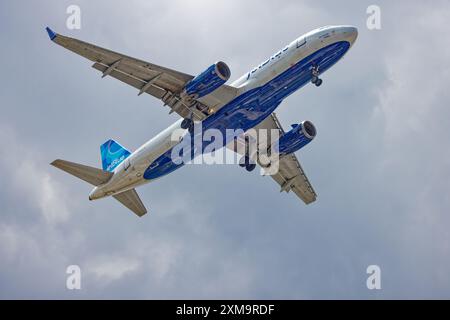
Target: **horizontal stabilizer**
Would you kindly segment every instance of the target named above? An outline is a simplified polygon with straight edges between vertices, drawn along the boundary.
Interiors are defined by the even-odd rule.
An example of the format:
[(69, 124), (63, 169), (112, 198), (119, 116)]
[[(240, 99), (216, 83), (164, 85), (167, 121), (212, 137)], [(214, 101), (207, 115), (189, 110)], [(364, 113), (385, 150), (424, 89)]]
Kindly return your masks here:
[(113, 175), (113, 173), (101, 170), (101, 169), (91, 167), (63, 160), (57, 159), (50, 164), (66, 172), (95, 186), (97, 186), (106, 183)]
[(133, 212), (140, 217), (147, 213), (147, 211), (139, 196), (135, 190), (136, 189), (133, 189), (128, 191), (112, 196)]

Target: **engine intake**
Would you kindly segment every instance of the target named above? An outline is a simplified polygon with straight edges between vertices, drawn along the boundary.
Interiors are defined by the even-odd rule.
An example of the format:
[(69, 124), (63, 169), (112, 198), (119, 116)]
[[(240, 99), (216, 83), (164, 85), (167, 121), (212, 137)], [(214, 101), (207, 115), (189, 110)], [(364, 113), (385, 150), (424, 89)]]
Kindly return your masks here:
[(200, 98), (212, 92), (217, 89), (225, 83), (231, 76), (231, 72), (228, 66), (224, 62), (220, 61), (211, 66), (199, 75), (186, 84), (184, 91), (187, 95), (194, 99)]
[(316, 129), (312, 122), (308, 121), (305, 121), (301, 123), (302, 128), (301, 129), (304, 135), (310, 139), (311, 141), (316, 135)]

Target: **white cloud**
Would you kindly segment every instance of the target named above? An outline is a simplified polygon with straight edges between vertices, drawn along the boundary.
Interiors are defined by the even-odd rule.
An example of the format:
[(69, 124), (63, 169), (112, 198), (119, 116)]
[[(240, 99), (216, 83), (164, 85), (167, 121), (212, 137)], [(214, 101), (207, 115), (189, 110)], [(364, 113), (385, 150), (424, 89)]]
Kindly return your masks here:
[(54, 224), (67, 221), (70, 216), (70, 212), (66, 204), (68, 197), (65, 188), (54, 180), (49, 173), (51, 168), (49, 164), (44, 167), (37, 165), (43, 163), (43, 158), (39, 151), (32, 146), (27, 145), (18, 140), (14, 132), (6, 124), (1, 124), (0, 128), (0, 150), (3, 150), (0, 160), (0, 170), (6, 174), (2, 179), (7, 179), (8, 183), (16, 190), (18, 201), (29, 202), (31, 206), (39, 208), (40, 213), (47, 223)]
[[(448, 146), (448, 129), (450, 125), (450, 93), (447, 86), (450, 81), (450, 47), (442, 43), (450, 31), (450, 27), (444, 18), (450, 14), (450, 8), (446, 2), (436, 2), (431, 6), (424, 4), (415, 4), (409, 8), (410, 16), (405, 16), (392, 32), (391, 37), (384, 48), (384, 59), (388, 77), (379, 89), (379, 104), (375, 112), (374, 121), (381, 125), (383, 136), (383, 143), (380, 147), (380, 172), (385, 178), (383, 182), (390, 193), (390, 198), (385, 200), (398, 209), (390, 214), (393, 222), (392, 231), (397, 233), (398, 247), (406, 264), (410, 261), (416, 261), (416, 267), (406, 272), (417, 281), (424, 277), (428, 278), (427, 289), (434, 288), (435, 293), (446, 291), (449, 277), (444, 270), (448, 268), (450, 252), (450, 237), (446, 227), (450, 222), (448, 214), (450, 203), (446, 194), (450, 187), (450, 150)], [(434, 294), (431, 289), (427, 294)]]
[(91, 273), (97, 278), (96, 281), (101, 284), (108, 284), (113, 281), (118, 280), (128, 274), (138, 270), (141, 265), (139, 261), (135, 259), (130, 257), (114, 256), (103, 256), (94, 258), (92, 261), (86, 263), (87, 267), (86, 267), (88, 274)]
[(388, 74), (388, 78), (383, 88), (380, 88), (380, 101), (379, 110), (385, 118), (386, 124), (386, 143), (392, 147), (396, 146), (400, 143), (405, 141), (405, 137), (409, 138), (407, 142), (412, 142), (417, 139), (433, 141), (442, 138), (437, 133), (440, 125), (447, 124), (435, 116), (446, 112), (443, 102), (448, 100), (450, 96), (446, 85), (450, 82), (450, 47), (442, 45), (442, 40), (450, 33), (450, 28), (444, 19), (445, 13), (450, 14), (450, 9), (447, 4), (441, 6), (429, 6), (425, 9), (421, 7), (414, 10), (420, 10), (420, 19), (415, 15), (409, 19), (404, 19), (392, 33), (392, 38), (384, 48), (385, 52), (384, 58)]

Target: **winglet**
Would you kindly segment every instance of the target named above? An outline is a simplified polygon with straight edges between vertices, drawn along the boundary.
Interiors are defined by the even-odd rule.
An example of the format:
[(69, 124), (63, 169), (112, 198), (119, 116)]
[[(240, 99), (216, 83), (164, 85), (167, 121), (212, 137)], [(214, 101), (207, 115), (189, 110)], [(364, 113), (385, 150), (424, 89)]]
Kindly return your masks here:
[(48, 27), (46, 27), (46, 30), (50, 39), (53, 41), (56, 38), (57, 34)]

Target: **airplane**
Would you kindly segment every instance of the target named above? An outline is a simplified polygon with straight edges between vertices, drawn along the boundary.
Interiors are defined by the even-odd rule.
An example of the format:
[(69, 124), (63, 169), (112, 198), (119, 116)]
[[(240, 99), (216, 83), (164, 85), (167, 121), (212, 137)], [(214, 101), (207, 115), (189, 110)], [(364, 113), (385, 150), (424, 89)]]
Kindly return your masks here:
[[(322, 27), (309, 32), (294, 40), (256, 67), (229, 85), (225, 84), (232, 74), (227, 64), (221, 61), (215, 63), (196, 76), (191, 75), (131, 57), (79, 40), (58, 34), (47, 26), (46, 31), (53, 42), (92, 61), (92, 67), (102, 73), (102, 77), (110, 76), (136, 88), (139, 96), (146, 93), (160, 100), (170, 109), (169, 113), (177, 113), (181, 118), (132, 153), (111, 138), (101, 146), (102, 169), (92, 167), (59, 159), (52, 162), (52, 165), (95, 186), (89, 195), (89, 201), (111, 196), (139, 216), (148, 212), (134, 188), (164, 176), (182, 167), (184, 163), (175, 163), (171, 158), (171, 152), (182, 140), (171, 139), (173, 132), (181, 130), (190, 136), (194, 135), (194, 128), (199, 122), (203, 129), (242, 129), (243, 133), (252, 129), (269, 129), (278, 130), (280, 155), (278, 171), (271, 176), (279, 185), (282, 193), (292, 191), (306, 204), (314, 202), (318, 197), (294, 153), (316, 137), (316, 127), (308, 120), (295, 125), (286, 133), (274, 112), (284, 99), (300, 88), (310, 83), (318, 87), (324, 82), (320, 76), (344, 56), (353, 45), (358, 35), (357, 27), (348, 25)], [(229, 141), (224, 139), (222, 145), (242, 156), (239, 165), (250, 172), (257, 166), (245, 149), (248, 137), (244, 134)]]

